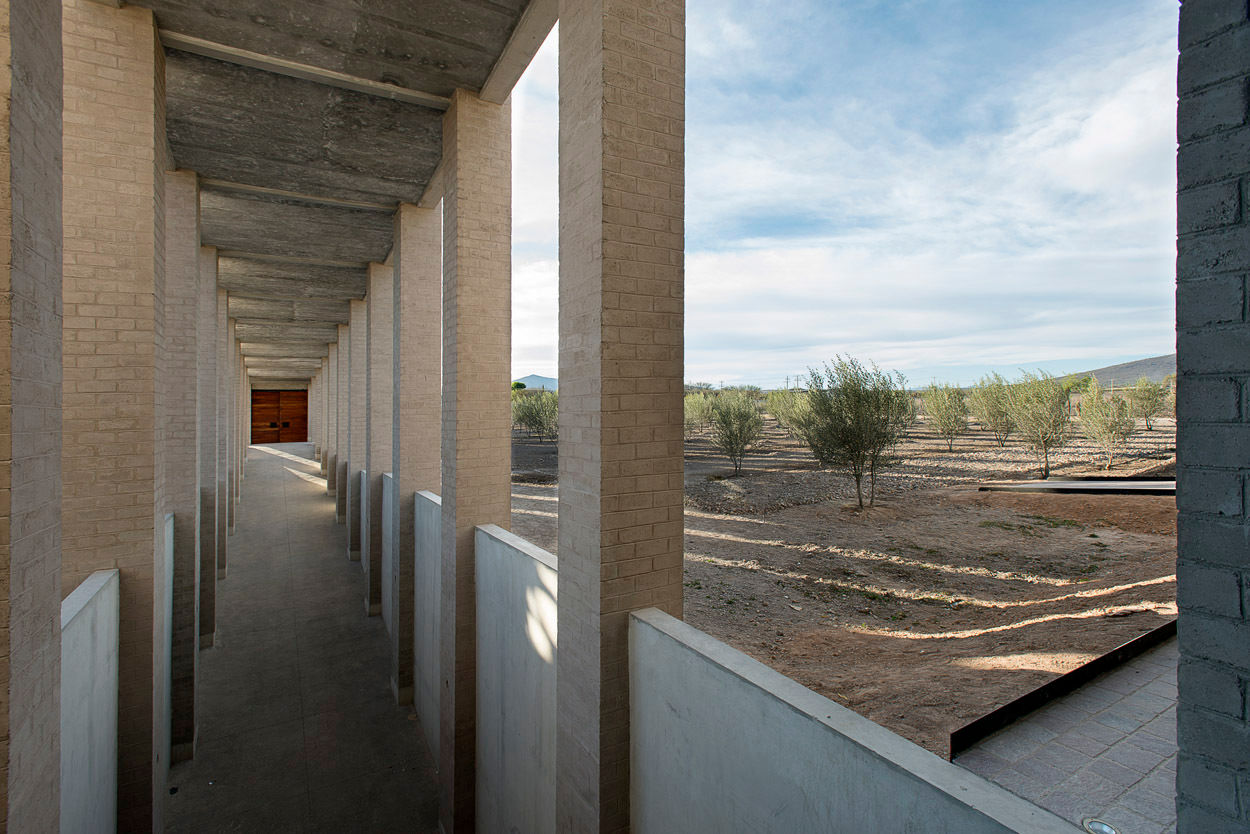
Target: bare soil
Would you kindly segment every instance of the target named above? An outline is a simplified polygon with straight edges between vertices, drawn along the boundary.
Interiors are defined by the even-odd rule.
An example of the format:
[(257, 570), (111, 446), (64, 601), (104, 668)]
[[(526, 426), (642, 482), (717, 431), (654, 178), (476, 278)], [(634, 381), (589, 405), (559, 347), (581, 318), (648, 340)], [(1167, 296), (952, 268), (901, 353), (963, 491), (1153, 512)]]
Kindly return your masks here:
[[(688, 622), (813, 689), (944, 756), (950, 731), (1175, 616), (1175, 503), (1171, 496), (1019, 494), (976, 491), (981, 481), (1036, 478), (1036, 462), (1015, 443), (1003, 450), (984, 432), (960, 439), (951, 453), (944, 442), (920, 429), (901, 449), (905, 463), (879, 477), (874, 508), (859, 510), (849, 476), (818, 469), (808, 453), (773, 425), (760, 454), (751, 456), (739, 478), (703, 437), (687, 442), (685, 617)], [(555, 444), (516, 439), (514, 451), (513, 528), (520, 535), (554, 552), (556, 544)], [(1108, 474), (1130, 475), (1165, 469), (1174, 458), (1174, 426), (1169, 422), (1135, 436), (1126, 456)], [(1052, 457), (1052, 478), (1105, 474), (1080, 441)]]

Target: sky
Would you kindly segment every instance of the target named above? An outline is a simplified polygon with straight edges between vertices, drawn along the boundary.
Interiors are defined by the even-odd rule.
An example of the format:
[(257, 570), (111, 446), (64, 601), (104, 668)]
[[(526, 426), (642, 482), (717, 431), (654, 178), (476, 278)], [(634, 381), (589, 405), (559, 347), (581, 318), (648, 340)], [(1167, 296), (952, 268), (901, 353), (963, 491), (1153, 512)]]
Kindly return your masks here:
[[(1174, 351), (1176, 0), (786, 0), (687, 0), (685, 380), (778, 387), (840, 354), (903, 372), (913, 386), (935, 381), (969, 384), (991, 370), (1014, 376), (1023, 368), (1068, 373)], [(513, 92), (513, 374), (556, 376), (558, 248), (557, 30), (543, 47)]]

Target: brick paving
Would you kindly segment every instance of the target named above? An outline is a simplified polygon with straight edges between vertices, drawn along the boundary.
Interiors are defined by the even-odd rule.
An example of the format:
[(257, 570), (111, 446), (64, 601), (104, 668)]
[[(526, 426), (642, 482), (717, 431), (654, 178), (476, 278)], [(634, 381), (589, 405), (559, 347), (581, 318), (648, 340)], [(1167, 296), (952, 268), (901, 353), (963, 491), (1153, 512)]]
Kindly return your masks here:
[(980, 742), (956, 758), (957, 763), (1078, 824), (1086, 817), (1096, 817), (1114, 825), (1123, 834), (1157, 834), (1176, 831), (1175, 788), (1177, 748), (1176, 719), (1178, 643), (1174, 638)]
[(219, 584), (217, 645), (200, 653), (199, 742), (195, 759), (172, 769), (165, 830), (173, 832), (431, 832), (437, 830), (437, 790), (434, 766), (410, 709), (395, 706), (389, 687), (389, 642), (380, 618), (364, 616), (361, 566), (346, 559), (344, 527), (334, 522), (334, 498), (326, 496), (318, 465), (310, 459), (312, 444), (279, 444), (250, 448), (236, 533), (230, 537), (230, 574)]

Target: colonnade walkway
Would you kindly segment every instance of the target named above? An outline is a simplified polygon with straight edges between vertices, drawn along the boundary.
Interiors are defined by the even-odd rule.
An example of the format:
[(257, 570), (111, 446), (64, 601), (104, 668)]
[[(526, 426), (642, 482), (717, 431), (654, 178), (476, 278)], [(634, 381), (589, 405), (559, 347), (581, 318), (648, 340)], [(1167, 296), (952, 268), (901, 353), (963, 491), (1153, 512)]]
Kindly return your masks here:
[(199, 743), (193, 760), (173, 766), (166, 815), (167, 831), (265, 832), (312, 831), (437, 831), (438, 803), (435, 769), (411, 708), (395, 706), (390, 690), (387, 634), (380, 617), (365, 617), (360, 564), (346, 559), (344, 526), (335, 524), (333, 498), (328, 497), (309, 443), (250, 447), (235, 533), (229, 537), (228, 576), (217, 585), (217, 645), (200, 653), (198, 698)]

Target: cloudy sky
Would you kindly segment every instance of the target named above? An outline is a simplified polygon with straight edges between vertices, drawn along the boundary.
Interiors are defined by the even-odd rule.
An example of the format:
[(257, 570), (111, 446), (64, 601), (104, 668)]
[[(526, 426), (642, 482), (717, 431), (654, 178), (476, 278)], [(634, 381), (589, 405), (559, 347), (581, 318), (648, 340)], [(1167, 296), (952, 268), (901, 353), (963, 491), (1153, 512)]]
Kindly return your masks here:
[[(688, 0), (687, 71), (686, 380), (777, 386), (840, 353), (904, 372), (913, 385), (938, 380), (967, 384), (991, 369), (1013, 375), (1023, 366), (1065, 373), (1173, 351), (1174, 167), (1176, 0), (796, 0), (763, 4), (746, 0)], [(514, 92), (513, 374), (557, 375), (557, 32), (550, 38)]]

